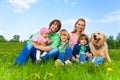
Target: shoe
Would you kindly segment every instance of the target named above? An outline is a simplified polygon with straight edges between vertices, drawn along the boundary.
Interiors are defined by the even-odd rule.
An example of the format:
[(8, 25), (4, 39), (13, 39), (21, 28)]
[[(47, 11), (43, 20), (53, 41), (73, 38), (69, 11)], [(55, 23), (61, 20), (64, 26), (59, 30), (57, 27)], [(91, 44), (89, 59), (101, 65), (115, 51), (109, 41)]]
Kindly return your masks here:
[(81, 60), (80, 64), (84, 64), (83, 60), (82, 62)]
[(39, 64), (41, 62), (41, 58), (40, 58), (35, 61)]
[(64, 65), (60, 59), (57, 59), (55, 62), (55, 66), (57, 67), (58, 66), (63, 66)]
[(70, 60), (66, 60), (65, 63), (67, 65), (71, 65), (72, 64)]
[(76, 59), (75, 62), (79, 62), (79, 59)]

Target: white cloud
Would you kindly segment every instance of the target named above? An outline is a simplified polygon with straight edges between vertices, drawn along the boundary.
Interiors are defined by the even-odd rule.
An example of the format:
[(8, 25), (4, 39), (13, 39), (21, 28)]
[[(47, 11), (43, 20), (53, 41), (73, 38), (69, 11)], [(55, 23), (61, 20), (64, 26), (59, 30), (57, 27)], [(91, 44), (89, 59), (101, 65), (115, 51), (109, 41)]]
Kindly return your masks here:
[(0, 35), (3, 35), (4, 34), (4, 30), (0, 29)]
[(102, 19), (97, 20), (93, 20), (93, 22), (97, 22), (108, 23), (116, 23), (120, 24), (120, 10), (116, 11), (115, 11), (110, 15), (106, 16)]
[(32, 4), (36, 3), (36, 0), (9, 0), (7, 1), (10, 7), (17, 13), (23, 13), (24, 11), (25, 10), (30, 9), (31, 5)]
[(76, 20), (77, 19), (70, 19), (62, 21), (62, 24), (65, 26), (73, 26)]
[(76, 4), (76, 2), (72, 2), (72, 5), (75, 6)]
[(68, 2), (68, 0), (64, 0), (64, 3), (67, 4)]
[[(73, 30), (75, 22), (80, 18), (75, 18), (77, 19), (70, 19), (62, 21), (63, 28), (62, 26), (62, 28), (66, 29), (70, 32)], [(85, 22), (90, 22), (92, 21), (88, 18), (84, 17), (79, 17), (81, 18), (83, 18), (87, 21)]]
[[(70, 19), (62, 21), (62, 24), (65, 26), (74, 26), (75, 22), (80, 18), (75, 18), (77, 19)], [(80, 17), (83, 18), (87, 21), (85, 22), (91, 22), (91, 20), (90, 19), (85, 17)]]

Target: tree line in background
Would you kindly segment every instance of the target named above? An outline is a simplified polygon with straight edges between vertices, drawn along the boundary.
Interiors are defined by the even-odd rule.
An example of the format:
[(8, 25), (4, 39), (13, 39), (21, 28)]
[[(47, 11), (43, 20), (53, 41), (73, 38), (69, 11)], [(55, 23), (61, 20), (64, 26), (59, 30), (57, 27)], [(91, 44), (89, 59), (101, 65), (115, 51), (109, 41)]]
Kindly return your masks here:
[[(119, 32), (117, 36), (115, 40), (114, 37), (111, 35), (107, 37), (108, 48), (111, 49), (120, 49), (120, 34)], [(20, 36), (18, 35), (14, 35), (12, 39), (9, 40), (9, 41), (5, 39), (3, 35), (0, 35), (0, 42), (26, 42), (24, 41), (20, 41)]]

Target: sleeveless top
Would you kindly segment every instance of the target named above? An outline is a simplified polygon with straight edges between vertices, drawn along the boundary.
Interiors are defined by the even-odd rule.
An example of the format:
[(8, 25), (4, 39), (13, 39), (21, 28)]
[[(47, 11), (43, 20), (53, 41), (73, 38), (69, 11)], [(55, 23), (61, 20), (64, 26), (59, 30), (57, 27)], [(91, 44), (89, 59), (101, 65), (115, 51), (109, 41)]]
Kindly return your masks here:
[(73, 45), (77, 44), (77, 40), (75, 34), (73, 33), (71, 33), (72, 39), (71, 37), (72, 41), (71, 39)]

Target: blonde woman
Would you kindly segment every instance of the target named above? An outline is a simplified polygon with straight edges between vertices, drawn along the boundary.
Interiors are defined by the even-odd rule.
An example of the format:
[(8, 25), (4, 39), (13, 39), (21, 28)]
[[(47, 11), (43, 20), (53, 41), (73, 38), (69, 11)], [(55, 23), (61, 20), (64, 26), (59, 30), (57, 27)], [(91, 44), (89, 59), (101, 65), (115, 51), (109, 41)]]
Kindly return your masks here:
[[(85, 28), (86, 24), (86, 20), (84, 18), (80, 18), (75, 22), (74, 29), (71, 33), (70, 35), (70, 39), (72, 43), (73, 47), (76, 43), (77, 45), (77, 41), (79, 37), (82, 33), (84, 33)], [(72, 60), (75, 61), (75, 58), (73, 56)]]

